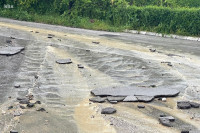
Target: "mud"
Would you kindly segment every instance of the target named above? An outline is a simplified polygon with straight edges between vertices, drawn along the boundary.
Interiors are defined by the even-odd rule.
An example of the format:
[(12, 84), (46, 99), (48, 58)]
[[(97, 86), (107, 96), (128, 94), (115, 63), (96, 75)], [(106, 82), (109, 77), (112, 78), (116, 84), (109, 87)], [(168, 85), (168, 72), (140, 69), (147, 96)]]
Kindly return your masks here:
[[(200, 60), (199, 56), (200, 46), (199, 42), (142, 35), (123, 33), (113, 33), (101, 31), (95, 31), (58, 26), (19, 21), (0, 18), (0, 47), (10, 46), (15, 47), (24, 47), (26, 50), (12, 56), (6, 56), (0, 55), (0, 108), (2, 113), (0, 115), (0, 132), (7, 133), (11, 130), (17, 130), (18, 132), (35, 133), (99, 133), (106, 132), (111, 133), (120, 132), (132, 133), (136, 132), (145, 133), (179, 133), (183, 130), (187, 130), (195, 132), (199, 132), (200, 110), (197, 108), (192, 108), (188, 110), (181, 110), (177, 108), (177, 101), (191, 101), (199, 103), (200, 97)], [(154, 89), (165, 86), (169, 92), (176, 90), (179, 94), (177, 97), (169, 98), (164, 102), (155, 98), (151, 103), (142, 103), (146, 107), (140, 110), (137, 106), (141, 103), (134, 102), (112, 104), (108, 102), (102, 103), (92, 103), (88, 100), (93, 97), (89, 92), (97, 88), (107, 88), (115, 86), (125, 86), (141, 88), (152, 86), (156, 86), (149, 89)], [(24, 97), (29, 94), (33, 94), (34, 98), (32, 102), (41, 100), (41, 104), (36, 104), (31, 108), (21, 109), (16, 97)], [(174, 117), (173, 127), (165, 127), (159, 123), (159, 118), (160, 114), (164, 114)], [(116, 114), (105, 115), (101, 114), (101, 110), (107, 107), (111, 107), (117, 110)], [(69, 65), (64, 64), (62, 65), (55, 63), (59, 59), (70, 59), (74, 62)], [(84, 65), (84, 69), (78, 69), (78, 64)], [(20, 116), (13, 117), (14, 112), (19, 112)], [(155, 49), (160, 52), (150, 52), (149, 49)], [(47, 38), (49, 33), (54, 36), (51, 39)], [(166, 64), (160, 62), (171, 62), (172, 66)], [(36, 111), (42, 107), (47, 111)], [(12, 39), (12, 43), (5, 42), (11, 39), (11, 37), (16, 39)], [(16, 84), (21, 86), (18, 88), (14, 87)], [(8, 110), (11, 105), (14, 108)], [(184, 87), (173, 87), (179, 85)], [(97, 45), (92, 42), (99, 42)], [(177, 56), (167, 56), (169, 55), (179, 55)], [(148, 94), (152, 95), (153, 91)]]

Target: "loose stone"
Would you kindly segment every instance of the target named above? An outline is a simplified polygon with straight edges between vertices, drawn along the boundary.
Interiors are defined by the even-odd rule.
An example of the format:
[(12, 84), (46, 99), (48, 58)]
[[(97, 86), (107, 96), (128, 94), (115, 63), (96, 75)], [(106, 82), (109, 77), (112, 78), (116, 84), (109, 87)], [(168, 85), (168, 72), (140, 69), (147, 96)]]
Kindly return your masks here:
[(117, 110), (113, 108), (109, 107), (102, 109), (101, 114), (111, 114), (116, 113)]

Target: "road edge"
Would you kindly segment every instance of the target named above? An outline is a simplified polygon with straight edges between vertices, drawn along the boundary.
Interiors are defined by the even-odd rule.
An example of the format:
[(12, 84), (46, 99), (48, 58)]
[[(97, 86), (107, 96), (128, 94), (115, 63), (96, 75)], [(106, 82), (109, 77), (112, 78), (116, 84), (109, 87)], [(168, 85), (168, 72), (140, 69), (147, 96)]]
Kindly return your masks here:
[(187, 36), (183, 36), (172, 34), (166, 34), (151, 32), (144, 31), (130, 30), (124, 30), (123, 32), (127, 33), (138, 34), (145, 35), (154, 36), (168, 38), (179, 39), (192, 41), (196, 41), (200, 42), (200, 37), (195, 37)]

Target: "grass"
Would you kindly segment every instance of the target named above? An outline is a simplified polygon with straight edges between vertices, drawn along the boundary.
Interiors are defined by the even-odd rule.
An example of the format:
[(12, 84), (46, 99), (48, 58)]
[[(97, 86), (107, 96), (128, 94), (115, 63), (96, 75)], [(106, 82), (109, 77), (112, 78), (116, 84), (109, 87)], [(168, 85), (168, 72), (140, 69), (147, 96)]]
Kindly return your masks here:
[(0, 10), (0, 15), (1, 17), (10, 18), (18, 20), (34, 22), (49, 24), (56, 25), (66, 26), (78, 28), (90, 29), (95, 30), (99, 30), (115, 32), (120, 32), (130, 27), (122, 26), (116, 27), (112, 25), (107, 22), (99, 20), (93, 19), (95, 20), (92, 20), (88, 18), (79, 17), (73, 18), (74, 19), (65, 16), (61, 16), (56, 14), (47, 15), (49, 14), (42, 15), (36, 14), (31, 14), (25, 11), (20, 11), (4, 9), (2, 10)]

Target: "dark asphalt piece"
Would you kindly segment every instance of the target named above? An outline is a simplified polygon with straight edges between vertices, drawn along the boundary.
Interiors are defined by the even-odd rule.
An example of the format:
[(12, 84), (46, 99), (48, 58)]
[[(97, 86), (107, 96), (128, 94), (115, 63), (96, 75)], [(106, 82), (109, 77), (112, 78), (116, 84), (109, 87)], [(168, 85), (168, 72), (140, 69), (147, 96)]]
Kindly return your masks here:
[(194, 102), (190, 102), (191, 107), (194, 108), (199, 108), (200, 104)]
[(189, 101), (178, 101), (177, 103), (177, 107), (180, 109), (190, 109), (191, 107), (191, 105)]
[(20, 85), (16, 85), (18, 84), (14, 85), (15, 88), (20, 88)]
[(107, 108), (102, 109), (101, 114), (112, 114), (116, 113), (117, 110), (113, 108), (109, 107)]
[(71, 59), (60, 59), (56, 61), (56, 63), (61, 64), (71, 64), (72, 63)]
[(156, 52), (156, 49), (149, 49), (151, 53), (152, 52)]
[(43, 108), (40, 108), (35, 111), (45, 112), (46, 110)]
[(9, 106), (8, 109), (8, 110), (13, 109), (13, 106)]
[(11, 129), (10, 133), (18, 133), (18, 131), (12, 130)]
[(29, 99), (23, 99), (25, 100), (20, 100), (19, 103), (22, 104), (29, 104), (29, 102), (30, 104)]
[(189, 133), (189, 131), (184, 130), (182, 131), (180, 132), (182, 133)]
[(34, 103), (29, 103), (28, 102), (27, 107), (31, 108), (34, 107)]
[(164, 117), (160, 117), (159, 120), (161, 124), (168, 127), (172, 127), (172, 125), (169, 119)]
[(17, 100), (21, 101), (22, 100), (28, 100), (28, 98), (24, 97), (17, 97)]
[(22, 109), (26, 109), (24, 106), (20, 105), (21, 110)]
[(6, 40), (6, 43), (12, 43), (12, 41), (10, 40)]
[(2, 47), (4, 48), (0, 48), (0, 55), (14, 55), (21, 52), (23, 49), (24, 51), (24, 47)]
[(35, 104), (41, 104), (41, 101), (36, 101)]
[(145, 106), (143, 105), (137, 105), (138, 108), (145, 108)]
[(100, 42), (97, 42), (93, 41), (92, 43), (96, 44), (100, 44)]
[(79, 64), (77, 65), (79, 69), (80, 68), (83, 69), (85, 67), (83, 65)]

